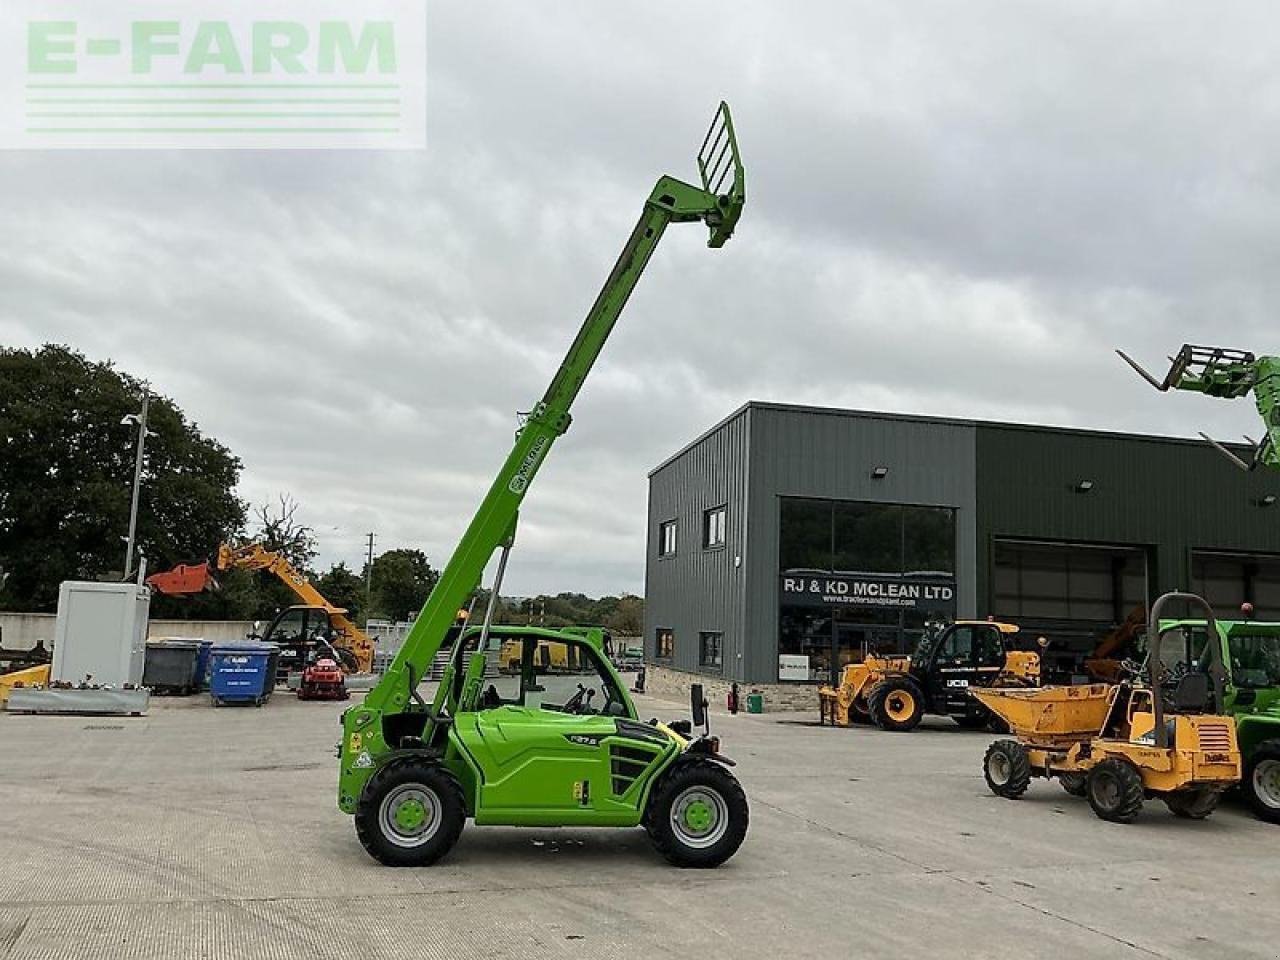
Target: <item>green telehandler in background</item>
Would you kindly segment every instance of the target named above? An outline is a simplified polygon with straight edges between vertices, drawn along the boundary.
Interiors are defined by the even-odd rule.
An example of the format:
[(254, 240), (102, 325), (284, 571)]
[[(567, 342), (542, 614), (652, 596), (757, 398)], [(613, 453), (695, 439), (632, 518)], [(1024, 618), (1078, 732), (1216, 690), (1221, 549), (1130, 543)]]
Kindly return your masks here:
[[(1237, 738), (1243, 761), (1243, 774), (1240, 786), (1257, 817), (1272, 823), (1280, 823), (1280, 623), (1248, 620), (1215, 620), (1226, 677), (1224, 712), (1233, 716), (1237, 724)], [(1206, 625), (1204, 620), (1162, 620), (1160, 629), (1183, 628), (1187, 646), (1178, 669), (1195, 669), (1205, 662)]]
[[(1218, 630), (1229, 678), (1225, 709), (1237, 718), (1237, 735), (1244, 762), (1242, 788), (1259, 818), (1280, 824), (1280, 624), (1249, 620), (1232, 621), (1218, 620)], [(1259, 441), (1245, 437), (1254, 453), (1248, 462), (1204, 433), (1199, 434), (1238, 468), (1249, 472), (1261, 465), (1280, 470), (1280, 356), (1257, 356), (1249, 351), (1185, 344), (1170, 360), (1170, 368), (1160, 381), (1120, 349), (1115, 351), (1145, 380), (1162, 393), (1174, 389), (1195, 392), (1222, 399), (1253, 398), (1265, 431)], [(1204, 621), (1178, 621), (1192, 633), (1198, 630), (1203, 644)]]
[[(358, 838), (373, 858), (392, 866), (428, 865), (449, 852), (468, 817), (480, 825), (644, 827), (661, 853), (680, 867), (713, 867), (731, 857), (745, 837), (749, 819), (746, 797), (706, 727), (706, 705), (698, 686), (691, 691), (694, 724), (703, 730), (641, 722), (625, 688), (592, 632), (496, 629), (491, 622), (515, 535), (518, 508), (555, 441), (569, 428), (571, 406), (669, 223), (702, 222), (709, 229), (708, 246), (719, 249), (730, 238), (745, 204), (745, 180), (729, 108), (722, 102), (698, 154), (699, 186), (664, 175), (658, 180), (626, 245), (541, 401), (525, 417), (512, 449), (388, 670), (362, 703), (345, 711), (340, 749), (339, 808), (355, 817)], [(452, 629), (459, 610), (473, 595), (494, 552), (501, 550), (482, 626)], [(544, 668), (551, 643), (574, 649), (567, 661), (588, 666), (568, 690)], [(505, 690), (486, 680), (503, 649), (520, 642), (518, 683)], [(448, 665), (430, 703), (417, 690), (436, 655), (452, 636)]]

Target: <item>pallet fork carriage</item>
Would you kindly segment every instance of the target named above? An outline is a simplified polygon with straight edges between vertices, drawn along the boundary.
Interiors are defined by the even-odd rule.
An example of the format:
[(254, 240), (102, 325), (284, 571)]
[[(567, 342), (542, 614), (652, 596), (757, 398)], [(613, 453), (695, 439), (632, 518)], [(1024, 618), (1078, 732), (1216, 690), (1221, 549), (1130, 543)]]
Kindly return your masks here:
[[(363, 702), (344, 713), (339, 776), (339, 808), (355, 816), (358, 836), (371, 856), (390, 865), (423, 865), (446, 854), (469, 816), (477, 823), (515, 825), (645, 826), (660, 852), (681, 866), (715, 866), (731, 856), (745, 835), (748, 814), (745, 796), (718, 751), (718, 741), (706, 735), (689, 740), (662, 725), (640, 723), (623, 684), (593, 638), (563, 630), (546, 639), (527, 630), (522, 635), (520, 682), (513, 699), (483, 685), (489, 657), (498, 655), (503, 636), (492, 624), (493, 599), (498, 595), (515, 534), (518, 508), (555, 441), (570, 428), (570, 409), (661, 237), (670, 223), (701, 222), (709, 229), (708, 246), (718, 249), (731, 237), (745, 204), (745, 175), (728, 106), (721, 103), (698, 156), (700, 187), (663, 175), (649, 195), (639, 220), (542, 399), (525, 416), (511, 450), (392, 664)], [(476, 589), (495, 551), (501, 551), (483, 626), (456, 630), (447, 668), (430, 704), (419, 698), (417, 687), (446, 641), (457, 612)], [(536, 647), (545, 640), (570, 645), (595, 674), (563, 703), (547, 703), (548, 685), (535, 671)], [(699, 691), (693, 698), (695, 720), (701, 709)]]
[(1245, 437), (1253, 452), (1251, 460), (1247, 462), (1203, 432), (1199, 435), (1241, 470), (1251, 471), (1261, 464), (1280, 469), (1280, 357), (1270, 356), (1257, 357), (1249, 351), (1184, 344), (1176, 356), (1170, 357), (1170, 367), (1163, 380), (1158, 380), (1125, 352), (1117, 350), (1117, 354), (1145, 380), (1159, 391), (1184, 390), (1224, 399), (1236, 399), (1252, 395), (1265, 427), (1261, 442)]
[(1087, 797), (1098, 818), (1126, 824), (1137, 818), (1146, 795), (1160, 796), (1176, 816), (1201, 820), (1213, 812), (1222, 793), (1241, 779), (1241, 760), (1234, 719), (1224, 714), (1224, 671), (1219, 644), (1209, 644), (1203, 669), (1170, 671), (1163, 660), (1165, 635), (1179, 628), (1162, 623), (1161, 616), (1171, 602), (1182, 601), (1204, 610), (1211, 638), (1217, 630), (1210, 605), (1194, 594), (1168, 593), (1151, 605), (1148, 630), (1148, 683), (1141, 682), (1136, 664), (1129, 672), (1133, 678), (1112, 686), (1045, 687), (1038, 690), (973, 690), (973, 695), (1005, 721), (1018, 739), (995, 741), (984, 758), (984, 776), (992, 793), (1015, 800), (1026, 791), (1033, 776), (1056, 778), (1068, 793)]

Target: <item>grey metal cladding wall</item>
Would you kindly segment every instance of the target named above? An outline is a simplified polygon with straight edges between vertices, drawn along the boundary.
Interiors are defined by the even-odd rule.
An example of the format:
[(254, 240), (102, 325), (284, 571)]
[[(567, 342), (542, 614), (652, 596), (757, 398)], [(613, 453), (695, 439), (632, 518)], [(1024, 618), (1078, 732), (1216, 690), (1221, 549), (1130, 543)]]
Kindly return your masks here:
[[(1193, 548), (1280, 553), (1280, 507), (1260, 508), (1256, 502), (1269, 493), (1280, 496), (1280, 475), (1261, 469), (1246, 475), (1206, 444), (1190, 441), (981, 423), (977, 429), (980, 599), (989, 604), (990, 540), (1002, 536), (1158, 546), (1157, 565), (1152, 578), (1154, 587), (1163, 590), (1188, 586), (1188, 553)], [(1075, 492), (1074, 486), (1085, 479), (1094, 483), (1089, 493)]]
[[(656, 470), (650, 477), (646, 569), (645, 653), (652, 656), (656, 628), (665, 627), (675, 631), (675, 655), (671, 665), (682, 670), (699, 671), (698, 633), (705, 631), (723, 631), (722, 663), (724, 677), (741, 678), (737, 668), (742, 662), (743, 566), (734, 562), (744, 551), (747, 477), (746, 472), (748, 438), (745, 408)], [(726, 505), (726, 547), (706, 550), (701, 547), (703, 511), (721, 505)], [(657, 530), (661, 521), (677, 519), (677, 549), (675, 557), (657, 557)]]
[[(859, 412), (753, 404), (749, 407), (751, 484), (749, 494), (752, 541), (747, 552), (746, 623), (746, 676), (762, 683), (776, 678), (778, 606), (777, 597), (779, 497), (787, 496), (832, 498), (953, 507), (957, 509), (957, 579), (959, 616), (973, 616), (975, 600), (975, 444), (973, 424), (963, 421), (933, 421)], [(879, 464), (890, 468), (884, 480), (872, 480), (871, 469)]]

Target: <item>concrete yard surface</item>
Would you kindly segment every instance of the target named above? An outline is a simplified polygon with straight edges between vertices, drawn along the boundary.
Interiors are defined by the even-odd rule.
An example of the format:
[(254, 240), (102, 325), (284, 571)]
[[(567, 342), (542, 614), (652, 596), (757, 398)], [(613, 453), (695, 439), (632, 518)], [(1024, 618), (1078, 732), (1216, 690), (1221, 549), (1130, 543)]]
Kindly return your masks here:
[[(751, 801), (751, 831), (738, 856), (716, 871), (680, 871), (659, 859), (642, 831), (466, 829), (456, 850), (436, 867), (406, 870), (382, 867), (366, 856), (335, 802), (337, 717), (346, 704), (302, 703), (282, 693), (262, 708), (211, 709), (206, 699), (154, 700), (147, 718), (0, 716), (0, 801), (5, 827), (0, 875), (0, 960), (182, 958), (603, 958), (772, 957), (913, 958), (1276, 958), (1280, 953), (1280, 828), (1255, 821), (1238, 802), (1228, 802), (1205, 823), (1177, 820), (1156, 800), (1132, 826), (1106, 824), (1054, 784), (1037, 780), (1021, 802), (990, 795), (979, 768), (989, 738), (934, 719), (912, 734), (816, 727), (808, 715), (712, 716)], [(641, 698), (642, 717), (679, 718), (688, 707)]]

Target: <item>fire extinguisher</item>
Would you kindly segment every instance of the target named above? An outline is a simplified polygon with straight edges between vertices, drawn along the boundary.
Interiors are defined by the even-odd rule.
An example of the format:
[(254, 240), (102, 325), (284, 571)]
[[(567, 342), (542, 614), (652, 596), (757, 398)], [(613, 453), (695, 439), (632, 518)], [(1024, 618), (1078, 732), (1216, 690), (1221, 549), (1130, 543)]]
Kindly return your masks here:
[(739, 688), (737, 682), (733, 682), (727, 696), (727, 708), (730, 714), (736, 714), (739, 710), (740, 705), (739, 692)]

